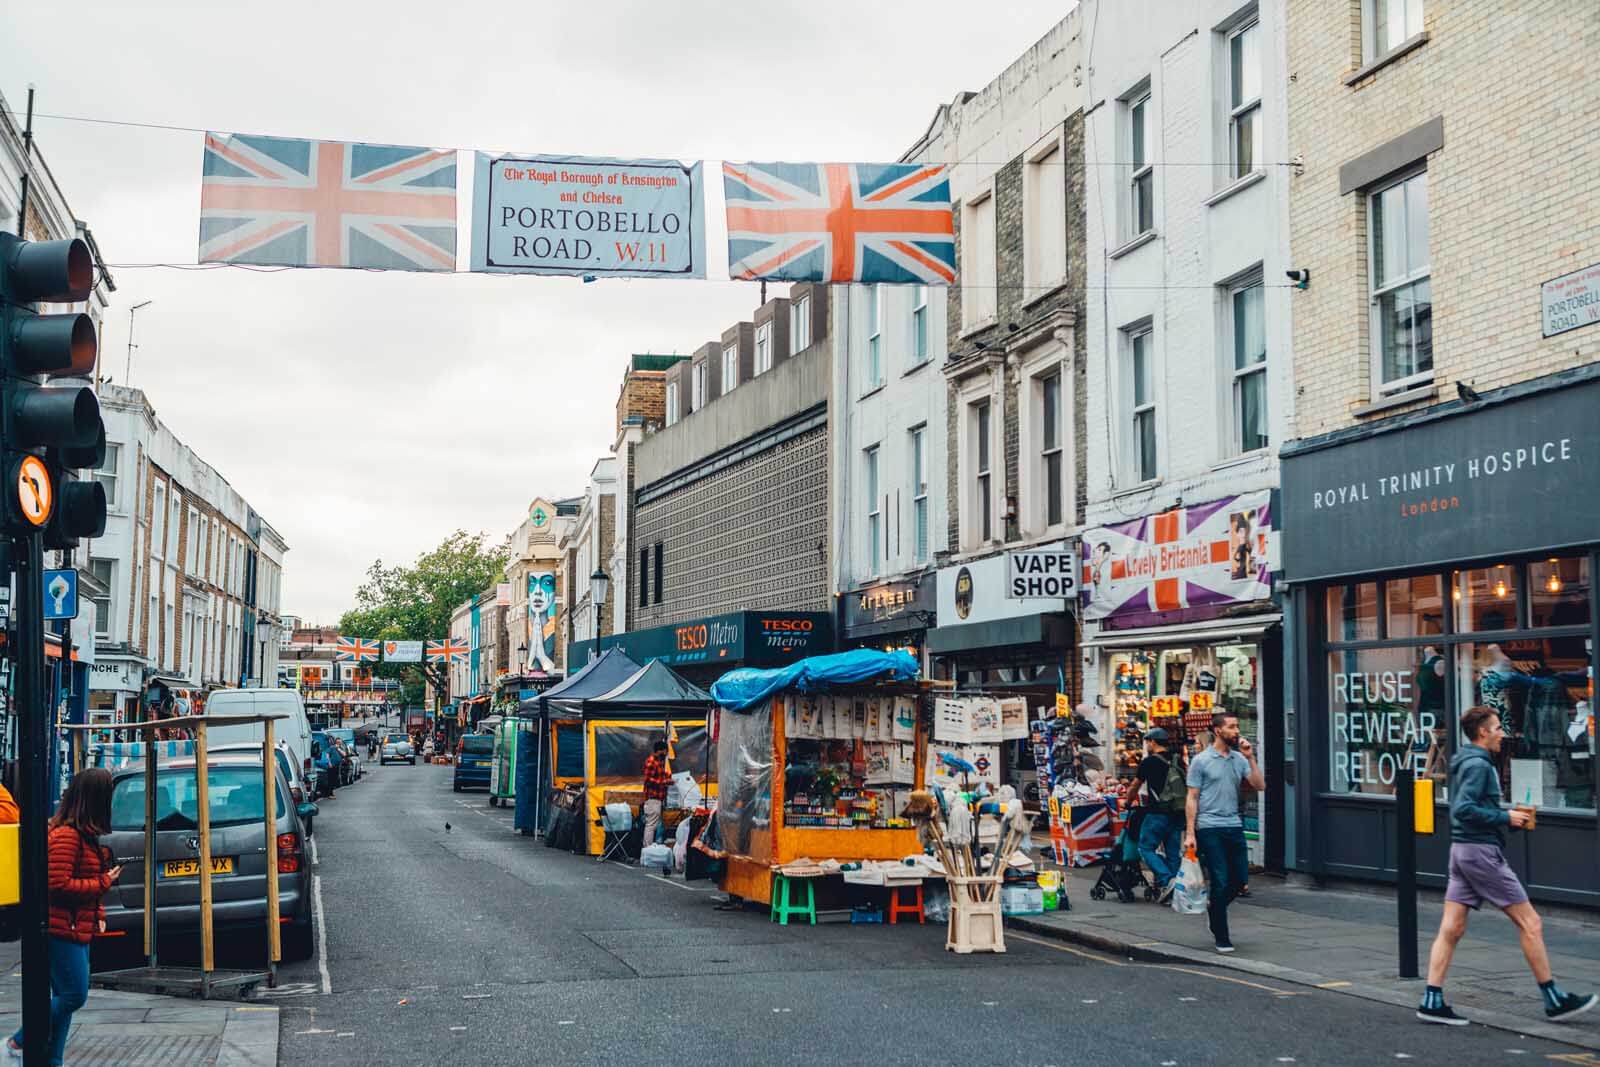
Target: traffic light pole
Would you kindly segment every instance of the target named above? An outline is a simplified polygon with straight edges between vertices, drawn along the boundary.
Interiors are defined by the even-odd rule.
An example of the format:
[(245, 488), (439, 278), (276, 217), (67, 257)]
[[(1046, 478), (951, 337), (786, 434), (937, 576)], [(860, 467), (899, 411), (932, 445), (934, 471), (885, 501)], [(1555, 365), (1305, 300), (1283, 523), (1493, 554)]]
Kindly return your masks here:
[(27, 1066), (46, 1064), (50, 1026), (50, 983), (43, 979), (49, 972), (47, 941), (48, 903), (47, 848), (47, 792), (51, 717), (47, 697), (44, 631), (42, 534), (34, 533), (16, 538), (14, 555), (17, 579), (15, 625), (17, 644), (14, 657), (16, 706), (18, 711), (18, 779), (21, 813), (21, 854), (22, 968), (27, 979), (22, 984), (23, 1026), (27, 1042), (24, 1053)]

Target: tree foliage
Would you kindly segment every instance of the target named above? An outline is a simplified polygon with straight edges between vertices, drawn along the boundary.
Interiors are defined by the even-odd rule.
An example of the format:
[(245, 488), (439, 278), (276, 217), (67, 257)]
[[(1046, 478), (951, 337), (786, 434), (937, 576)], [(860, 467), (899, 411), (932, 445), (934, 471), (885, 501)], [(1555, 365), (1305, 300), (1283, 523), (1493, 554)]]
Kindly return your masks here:
[[(451, 615), (462, 604), (502, 580), (509, 555), (509, 539), (491, 547), (485, 534), (471, 535), (458, 529), (432, 550), (422, 554), (410, 565), (386, 566), (382, 560), (374, 560), (355, 596), (355, 606), (340, 617), (340, 633), (374, 640), (438, 640), (449, 635)], [(430, 681), (440, 693), (447, 689), (447, 673), (442, 667), (424, 664), (380, 664), (373, 666), (375, 676), (399, 679), (404, 685), (402, 697), (407, 705), (420, 704), (423, 679)]]

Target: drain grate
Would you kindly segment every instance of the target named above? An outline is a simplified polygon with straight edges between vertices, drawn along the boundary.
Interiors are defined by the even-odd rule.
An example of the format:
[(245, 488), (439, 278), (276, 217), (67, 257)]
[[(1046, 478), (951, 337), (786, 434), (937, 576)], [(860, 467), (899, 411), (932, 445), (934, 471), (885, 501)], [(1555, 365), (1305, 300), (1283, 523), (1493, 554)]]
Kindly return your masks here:
[(75, 1064), (94, 1065), (116, 1065), (129, 1067), (211, 1067), (216, 1061), (221, 1048), (221, 1037), (214, 1035), (155, 1035), (143, 1038), (118, 1035), (75, 1037), (68, 1046), (68, 1061)]

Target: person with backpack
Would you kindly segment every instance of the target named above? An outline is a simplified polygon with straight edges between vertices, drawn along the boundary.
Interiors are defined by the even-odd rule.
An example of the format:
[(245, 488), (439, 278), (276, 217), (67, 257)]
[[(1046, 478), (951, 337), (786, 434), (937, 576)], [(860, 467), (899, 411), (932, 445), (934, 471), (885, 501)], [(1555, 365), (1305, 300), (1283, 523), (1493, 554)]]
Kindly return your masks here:
[(1142, 788), (1145, 794), (1144, 813), (1138, 836), (1138, 853), (1154, 875), (1160, 902), (1165, 902), (1171, 896), (1175, 878), (1181, 866), (1187, 788), (1166, 730), (1157, 726), (1145, 735), (1147, 753), (1138, 766), (1135, 779), (1129, 789), (1129, 795), (1139, 796)]
[[(73, 1013), (86, 1003), (89, 988), (90, 945), (96, 933), (106, 929), (102, 899), (123, 871), (96, 839), (110, 831), (112, 784), (110, 771), (93, 767), (74, 776), (48, 826), (48, 978), (52, 992), (48, 1041), (48, 1063), (62, 1065)], [(21, 1028), (4, 1043), (7, 1056), (19, 1062), (26, 1042)]]

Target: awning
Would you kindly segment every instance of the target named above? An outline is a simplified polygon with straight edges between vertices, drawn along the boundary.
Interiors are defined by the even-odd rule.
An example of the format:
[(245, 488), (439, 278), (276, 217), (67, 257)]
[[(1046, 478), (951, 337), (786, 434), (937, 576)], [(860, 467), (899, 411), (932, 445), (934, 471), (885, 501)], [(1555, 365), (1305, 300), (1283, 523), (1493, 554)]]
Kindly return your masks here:
[(1034, 645), (1066, 649), (1072, 646), (1073, 639), (1070, 615), (1063, 613), (1043, 613), (986, 622), (941, 626), (926, 632), (926, 648), (934, 655), (948, 655), (968, 650)]
[(1083, 638), (1083, 647), (1105, 649), (1166, 647), (1257, 639), (1282, 622), (1281, 612), (1242, 618), (1226, 618), (1179, 625), (1107, 631)]

